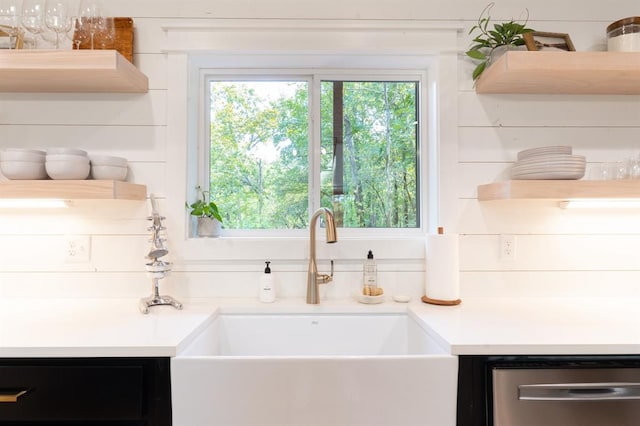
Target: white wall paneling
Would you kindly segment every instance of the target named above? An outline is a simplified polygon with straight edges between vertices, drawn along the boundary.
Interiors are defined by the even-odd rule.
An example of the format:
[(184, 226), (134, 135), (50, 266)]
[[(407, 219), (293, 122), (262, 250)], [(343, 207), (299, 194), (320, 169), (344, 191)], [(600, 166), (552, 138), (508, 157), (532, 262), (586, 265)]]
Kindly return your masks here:
[[(437, 223), (461, 234), (461, 271), (462, 297), (474, 295), (605, 295), (616, 291), (638, 296), (640, 225), (637, 211), (567, 211), (558, 209), (553, 202), (477, 202), (476, 185), (505, 179), (518, 150), (545, 145), (573, 145), (575, 153), (587, 156), (590, 177), (602, 162), (623, 159), (640, 152), (640, 96), (476, 95), (470, 75), (474, 65), (464, 54), (471, 38), (467, 33), (488, 1), (456, 0), (447, 2), (338, 0), (292, 2), (288, 0), (198, 0), (186, 2), (171, 0), (109, 0), (107, 10), (115, 16), (133, 16), (136, 30), (134, 63), (149, 77), (150, 91), (146, 94), (0, 94), (0, 147), (43, 148), (49, 146), (80, 147), (94, 154), (119, 155), (131, 160), (131, 180), (148, 185), (150, 193), (157, 193), (170, 235), (169, 244), (176, 271), (162, 287), (178, 296), (252, 297), (264, 254), (275, 249), (258, 245), (243, 258), (217, 257), (213, 241), (195, 241), (201, 257), (183, 253), (187, 126), (186, 55), (175, 51), (190, 47), (226, 50), (235, 43), (254, 50), (261, 46), (245, 30), (273, 25), (273, 37), (295, 34), (292, 29), (311, 26), (307, 36), (332, 26), (340, 29), (337, 43), (325, 38), (321, 50), (363, 41), (378, 54), (427, 52), (443, 40), (439, 31), (454, 28), (456, 35), (439, 48), (442, 55), (435, 71), (442, 79), (436, 104), (444, 125), (436, 136), (444, 161), (430, 164), (438, 175), (438, 198)], [(150, 284), (144, 272), (149, 206), (144, 203), (80, 204), (66, 212), (4, 212), (0, 226), (0, 296), (87, 297), (147, 296)], [(495, 22), (517, 18), (528, 8), (532, 29), (569, 33), (578, 50), (604, 50), (606, 24), (638, 13), (637, 1), (610, 0), (605, 8), (599, 1), (515, 1), (497, 3), (491, 15)], [(424, 245), (417, 239), (413, 250), (390, 252), (391, 244), (379, 239), (382, 275), (388, 282), (408, 284), (413, 294), (421, 292)], [(339, 274), (336, 286), (324, 291), (326, 297), (346, 297), (359, 277), (359, 254), (370, 242), (355, 241), (321, 248), (323, 262), (335, 255)], [(304, 288), (306, 234), (299, 241), (276, 247), (287, 260), (278, 266), (283, 271), (283, 295), (299, 296)], [(66, 234), (92, 236), (92, 260), (87, 264), (65, 264), (61, 256), (61, 242)], [(499, 234), (517, 235), (517, 259), (513, 263), (498, 260)], [(403, 26), (410, 29), (406, 34), (394, 33), (395, 46), (363, 29), (386, 26), (387, 34)], [(190, 27), (201, 29), (179, 37), (164, 30)], [(420, 45), (418, 50), (399, 45), (407, 40)]]
[[(487, 3), (483, 0), (456, 0), (434, 3), (421, 0), (397, 0), (372, 3), (366, 0), (327, 0), (322, 2), (279, 0), (220, 0), (213, 2), (206, 0), (197, 0), (186, 2), (171, 0), (109, 0), (108, 11), (118, 16), (169, 18), (259, 18), (320, 19), (428, 19), (433, 20), (454, 19), (475, 20)], [(594, 1), (583, 1), (573, 0), (562, 2), (551, 0), (541, 0), (534, 3), (524, 0), (514, 0), (497, 4), (492, 15), (497, 20), (517, 18), (528, 8), (531, 19), (555, 21), (584, 21), (601, 20), (612, 21), (618, 18), (637, 14), (637, 4), (627, 0), (611, 0), (604, 9), (601, 3)]]

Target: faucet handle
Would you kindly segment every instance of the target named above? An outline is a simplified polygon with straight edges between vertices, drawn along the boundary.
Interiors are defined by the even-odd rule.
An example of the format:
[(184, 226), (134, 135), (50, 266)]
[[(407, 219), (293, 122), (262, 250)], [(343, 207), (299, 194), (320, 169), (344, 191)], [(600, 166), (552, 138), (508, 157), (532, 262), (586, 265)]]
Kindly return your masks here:
[(318, 284), (325, 284), (330, 282), (333, 280), (334, 270), (334, 261), (332, 260), (330, 261), (331, 267), (331, 271), (329, 275), (325, 274), (317, 274), (316, 279)]

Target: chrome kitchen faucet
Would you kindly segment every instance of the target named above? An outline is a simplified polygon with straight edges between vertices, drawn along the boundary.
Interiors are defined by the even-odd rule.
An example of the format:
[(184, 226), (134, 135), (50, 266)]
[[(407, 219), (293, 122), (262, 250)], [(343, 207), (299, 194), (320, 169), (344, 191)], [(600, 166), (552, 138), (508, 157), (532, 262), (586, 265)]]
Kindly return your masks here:
[(329, 209), (322, 207), (317, 210), (312, 216), (310, 222), (310, 245), (307, 288), (307, 293), (306, 304), (319, 304), (319, 284), (324, 284), (332, 281), (334, 272), (333, 261), (331, 261), (331, 271), (330, 275), (322, 274), (318, 274), (316, 260), (316, 231), (315, 231), (317, 220), (320, 215), (324, 215), (326, 231), (326, 243), (337, 243), (337, 232), (334, 218), (332, 213)]

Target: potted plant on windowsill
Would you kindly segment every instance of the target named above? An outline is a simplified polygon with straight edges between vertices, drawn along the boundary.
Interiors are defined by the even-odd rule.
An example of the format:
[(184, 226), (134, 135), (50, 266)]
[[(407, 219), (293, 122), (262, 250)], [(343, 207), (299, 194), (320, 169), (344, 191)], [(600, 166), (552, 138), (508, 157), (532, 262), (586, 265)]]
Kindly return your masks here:
[(197, 237), (219, 237), (221, 232), (222, 217), (219, 212), (217, 204), (211, 200), (207, 201), (208, 195), (208, 191), (202, 191), (202, 198), (187, 206), (191, 209), (190, 215), (197, 217)]
[(499, 24), (494, 24), (492, 29), (488, 27), (491, 19), (490, 12), (495, 3), (492, 2), (487, 5), (478, 18), (478, 23), (470, 29), (469, 34), (479, 32), (471, 42), (474, 43), (466, 53), (466, 55), (475, 60), (480, 61), (472, 73), (473, 80), (476, 81), (487, 67), (498, 57), (510, 49), (525, 45), (525, 41), (523, 35), (534, 30), (526, 27), (528, 19), (528, 10), (527, 17), (523, 23), (513, 20)]

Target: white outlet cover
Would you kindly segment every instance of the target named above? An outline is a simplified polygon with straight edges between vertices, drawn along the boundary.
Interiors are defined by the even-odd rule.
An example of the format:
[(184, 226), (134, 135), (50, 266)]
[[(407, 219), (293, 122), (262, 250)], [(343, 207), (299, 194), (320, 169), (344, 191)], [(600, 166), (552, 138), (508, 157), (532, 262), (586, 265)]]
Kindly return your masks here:
[(89, 235), (83, 236), (74, 235), (72, 236), (66, 236), (64, 243), (64, 259), (66, 263), (89, 262), (90, 260), (91, 239)]

